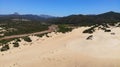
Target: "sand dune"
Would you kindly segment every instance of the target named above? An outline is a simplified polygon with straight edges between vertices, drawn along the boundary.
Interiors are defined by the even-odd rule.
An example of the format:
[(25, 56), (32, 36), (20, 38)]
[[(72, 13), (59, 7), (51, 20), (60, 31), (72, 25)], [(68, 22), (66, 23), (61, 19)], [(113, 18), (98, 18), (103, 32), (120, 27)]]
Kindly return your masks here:
[(12, 48), (11, 50), (4, 52), (0, 52), (0, 67), (120, 67), (120, 31), (119, 33), (120, 28), (112, 28), (112, 32), (116, 33), (114, 34), (116, 35), (111, 35), (111, 32), (106, 32), (106, 33), (100, 30), (92, 34), (93, 35), (93, 39), (91, 40), (86, 40), (86, 39), (90, 34), (84, 34), (81, 32), (87, 28), (82, 27), (80, 28), (74, 29), (72, 32), (64, 34), (60, 33), (54, 34), (56, 33), (51, 33), (47, 35), (52, 36), (48, 38), (46, 37), (45, 36), (41, 38), (35, 36), (31, 36), (29, 37), (33, 40), (32, 43), (28, 43), (23, 41), (20, 43), (22, 45), (18, 48)]

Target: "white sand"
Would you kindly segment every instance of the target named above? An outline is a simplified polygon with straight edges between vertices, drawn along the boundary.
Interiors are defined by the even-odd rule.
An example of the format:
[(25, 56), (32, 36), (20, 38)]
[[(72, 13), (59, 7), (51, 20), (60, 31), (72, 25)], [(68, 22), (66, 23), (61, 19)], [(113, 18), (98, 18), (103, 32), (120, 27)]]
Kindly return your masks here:
[(106, 33), (102, 31), (98, 31), (93, 34), (93, 40), (86, 40), (86, 38), (91, 34), (83, 34), (82, 31), (86, 29), (84, 28), (78, 28), (69, 33), (64, 34), (60, 33), (54, 34), (56, 33), (52, 33), (48, 35), (52, 37), (46, 38), (48, 37), (39, 38), (34, 36), (30, 36), (30, 37), (33, 41), (32, 43), (28, 43), (23, 41), (20, 43), (22, 45), (18, 48), (14, 48), (8, 51), (4, 52), (0, 52), (0, 67), (120, 67), (120, 32), (120, 28), (112, 28), (112, 32), (116, 33), (115, 35), (111, 35), (109, 31), (109, 33)]

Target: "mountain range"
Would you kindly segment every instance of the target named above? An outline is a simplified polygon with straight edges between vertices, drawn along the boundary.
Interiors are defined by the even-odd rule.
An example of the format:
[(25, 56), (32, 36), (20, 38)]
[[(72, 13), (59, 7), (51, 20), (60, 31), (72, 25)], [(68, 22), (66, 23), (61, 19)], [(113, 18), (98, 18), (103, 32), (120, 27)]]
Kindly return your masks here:
[(58, 18), (53, 21), (51, 21), (51, 23), (58, 24), (70, 24), (82, 26), (86, 26), (98, 24), (102, 24), (111, 23), (120, 22), (120, 13), (111, 11), (109, 12), (108, 12), (96, 15), (81, 15), (83, 14), (76, 15), (72, 15), (64, 17)]
[(120, 13), (111, 11), (109, 12), (108, 12), (96, 15), (85, 15), (81, 14), (77, 15), (71, 15), (64, 17), (56, 17), (48, 15), (43, 15), (45, 14), (41, 15), (37, 15), (29, 14), (21, 15), (18, 13), (16, 13), (8, 15), (0, 15), (0, 20), (4, 20), (17, 19), (25, 19), (33, 21), (43, 21), (47, 23), (58, 24), (72, 24), (77, 25), (84, 26), (88, 25), (86, 26), (91, 25), (98, 24), (109, 23), (120, 22)]
[(46, 15), (43, 14), (39, 15), (28, 14), (20, 15), (20, 14), (15, 12), (14, 14), (4, 15), (0, 15), (0, 20), (4, 20), (17, 19), (24, 19), (31, 20), (40, 21), (44, 21), (49, 19), (56, 18), (54, 16)]

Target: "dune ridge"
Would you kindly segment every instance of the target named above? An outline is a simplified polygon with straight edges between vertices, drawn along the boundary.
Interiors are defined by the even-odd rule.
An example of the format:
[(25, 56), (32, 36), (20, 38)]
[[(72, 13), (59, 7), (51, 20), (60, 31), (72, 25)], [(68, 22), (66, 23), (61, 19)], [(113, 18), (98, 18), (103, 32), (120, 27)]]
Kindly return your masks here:
[[(120, 32), (119, 33), (120, 28), (117, 28), (111, 27), (111, 32), (104, 32), (101, 30), (99, 30), (95, 32), (92, 34), (85, 34), (81, 33), (88, 27), (82, 27), (74, 29), (72, 32), (64, 33), (66, 34), (60, 33), (54, 33), (54, 32), (47, 34), (51, 37), (47, 37), (45, 36), (41, 38), (40, 38), (36, 36), (30, 36), (30, 37), (32, 40), (31, 44), (22, 40), (20, 43), (20, 47), (18, 48), (12, 48), (11, 50), (4, 52), (0, 52), (0, 67), (120, 67), (120, 40), (119, 36)], [(85, 39), (89, 36), (92, 35), (92, 40), (87, 40)], [(111, 35), (111, 33), (115, 33), (115, 35)]]

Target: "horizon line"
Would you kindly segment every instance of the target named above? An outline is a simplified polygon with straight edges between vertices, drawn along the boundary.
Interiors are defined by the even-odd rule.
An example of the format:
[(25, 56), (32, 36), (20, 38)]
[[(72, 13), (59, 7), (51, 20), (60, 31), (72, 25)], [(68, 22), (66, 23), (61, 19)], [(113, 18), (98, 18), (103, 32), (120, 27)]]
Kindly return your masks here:
[(46, 15), (55, 17), (61, 17), (73, 15), (97, 15), (105, 13), (110, 12), (120, 13), (120, 11), (104, 11), (106, 12), (97, 13), (93, 13), (95, 14), (91, 13), (87, 14), (89, 13), (84, 14), (86, 13), (78, 13), (74, 14), (76, 13), (72, 14), (61, 16), (56, 15), (56, 16), (55, 15), (45, 14), (46, 13), (42, 14), (32, 13), (22, 13), (18, 12), (8, 13), (3, 13), (1, 14), (0, 12), (0, 15), (10, 15), (14, 14), (18, 15), (16, 14), (21, 15), (39, 15), (37, 16), (42, 15)]

